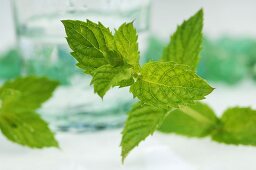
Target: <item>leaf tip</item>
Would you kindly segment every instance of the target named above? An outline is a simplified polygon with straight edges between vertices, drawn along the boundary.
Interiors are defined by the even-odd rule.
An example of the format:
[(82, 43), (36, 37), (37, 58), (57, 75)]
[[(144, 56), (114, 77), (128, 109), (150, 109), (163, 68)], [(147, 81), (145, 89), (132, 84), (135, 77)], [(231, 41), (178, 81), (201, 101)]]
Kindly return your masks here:
[(60, 20), (65, 27), (71, 20)]
[(204, 13), (204, 9), (202, 7), (197, 13), (201, 15), (205, 14)]
[(128, 153), (125, 153), (123, 149), (122, 148), (121, 159), (122, 164), (123, 166)]
[(103, 102), (105, 94), (106, 93), (95, 91), (96, 95), (97, 93), (98, 95), (101, 99)]

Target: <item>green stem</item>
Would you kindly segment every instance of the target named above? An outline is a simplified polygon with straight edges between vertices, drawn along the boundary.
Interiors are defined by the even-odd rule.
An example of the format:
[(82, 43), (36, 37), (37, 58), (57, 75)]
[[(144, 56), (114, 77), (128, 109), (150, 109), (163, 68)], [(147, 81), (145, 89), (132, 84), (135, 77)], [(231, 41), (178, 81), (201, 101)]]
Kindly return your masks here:
[(3, 102), (0, 98), (0, 112), (3, 106)]
[(181, 112), (182, 111), (187, 115), (200, 122), (208, 124), (212, 124), (213, 123), (212, 120), (211, 120), (208, 118), (204, 116), (197, 111), (193, 109), (192, 108), (187, 106), (181, 105), (180, 108)]
[(166, 117), (171, 113), (176, 110), (177, 110), (177, 108), (173, 108), (169, 110), (168, 110), (166, 114), (165, 113), (165, 117)]

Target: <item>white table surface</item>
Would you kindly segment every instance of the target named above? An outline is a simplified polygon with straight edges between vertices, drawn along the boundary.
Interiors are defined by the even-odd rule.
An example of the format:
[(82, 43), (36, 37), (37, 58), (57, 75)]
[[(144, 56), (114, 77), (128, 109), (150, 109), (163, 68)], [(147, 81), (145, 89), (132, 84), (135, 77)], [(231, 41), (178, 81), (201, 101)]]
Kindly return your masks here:
[[(2, 136), (0, 136), (0, 170), (256, 170), (256, 148), (252, 147), (224, 145), (213, 142), (208, 139), (190, 139), (183, 137), (172, 135), (165, 135), (157, 133), (152, 137), (149, 138), (131, 153), (123, 166), (121, 163), (120, 150), (119, 146), (121, 129), (105, 131), (94, 133), (75, 134), (67, 133), (61, 133), (57, 134), (61, 149), (54, 149), (34, 150), (11, 143)], [(256, 36), (256, 22), (254, 22), (256, 15), (255, 9), (256, 1), (252, 0), (239, 0), (235, 1), (227, 0), (224, 2), (220, 0), (193, 0), (189, 1), (185, 0), (161, 0), (153, 2), (153, 8), (152, 25), (153, 31), (164, 37), (175, 29), (177, 23), (192, 14), (203, 5), (206, 12), (206, 32), (213, 36), (217, 36), (226, 32), (237, 35), (246, 34)], [(256, 84), (248, 81), (236, 86), (232, 87), (221, 85), (213, 85), (216, 89), (212, 94), (207, 97), (206, 102), (210, 104), (219, 115), (229, 106), (252, 106), (256, 109)], [(9, 0), (0, 0), (0, 50), (6, 47), (14, 41), (13, 29), (13, 25), (10, 19)]]

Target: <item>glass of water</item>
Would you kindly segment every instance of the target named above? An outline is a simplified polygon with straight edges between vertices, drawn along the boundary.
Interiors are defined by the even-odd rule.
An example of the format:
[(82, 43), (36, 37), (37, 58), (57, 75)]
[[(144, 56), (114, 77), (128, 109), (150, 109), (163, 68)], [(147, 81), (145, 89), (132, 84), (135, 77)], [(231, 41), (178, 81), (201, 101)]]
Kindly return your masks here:
[(61, 20), (66, 19), (84, 20), (89, 19), (96, 22), (100, 21), (111, 29), (117, 28), (124, 22), (129, 22), (134, 21), (135, 26), (139, 34), (139, 44), (142, 56), (147, 46), (147, 37), (149, 29), (150, 5), (150, 0), (13, 0), (14, 17), (16, 25), (16, 30), (19, 49), (23, 57), (23, 75), (30, 75), (45, 76), (51, 79), (59, 81), (61, 85), (59, 86), (54, 95), (39, 111), (42, 116), (49, 122), (52, 127), (62, 131), (84, 131), (118, 127), (122, 126), (126, 113), (134, 101), (132, 95), (129, 94), (129, 88), (123, 88), (120, 89), (114, 88), (107, 93), (103, 100), (95, 94), (90, 84), (91, 77), (84, 74), (75, 66), (76, 62), (70, 55), (70, 50), (65, 39), (65, 33)]

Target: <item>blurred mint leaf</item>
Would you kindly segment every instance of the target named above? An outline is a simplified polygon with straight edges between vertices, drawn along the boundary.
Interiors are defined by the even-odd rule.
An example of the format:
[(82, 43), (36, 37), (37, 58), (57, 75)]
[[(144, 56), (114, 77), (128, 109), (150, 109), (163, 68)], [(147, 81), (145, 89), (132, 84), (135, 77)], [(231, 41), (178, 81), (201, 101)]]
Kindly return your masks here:
[(187, 66), (173, 63), (174, 62), (149, 62), (142, 67), (141, 73), (136, 82), (132, 85), (130, 90), (134, 96), (138, 98), (143, 102), (153, 106), (167, 109), (173, 107), (177, 108), (181, 105), (185, 105), (192, 104), (194, 101), (204, 99), (206, 95), (212, 92), (213, 88), (208, 85), (205, 81), (200, 78)]
[(213, 110), (207, 105), (203, 103), (197, 102), (195, 104), (188, 106), (182, 106), (181, 109), (177, 109), (170, 113), (165, 119), (163, 123), (159, 129), (158, 130), (164, 133), (175, 133), (180, 135), (184, 135), (190, 137), (203, 137), (208, 135), (211, 134), (217, 124), (218, 120)]
[(156, 129), (157, 129), (164, 119), (166, 114), (168, 114), (166, 110), (148, 105), (141, 103), (143, 102), (137, 102), (132, 108), (130, 112), (128, 112), (128, 118), (126, 121), (125, 126), (122, 132), (122, 139), (121, 143), (122, 151), (122, 158), (123, 162), (124, 160), (132, 149), (135, 147), (148, 136), (153, 134)]
[(91, 82), (94, 86), (94, 90), (99, 96), (103, 97), (105, 94), (111, 87), (116, 86), (120, 86), (122, 87), (129, 84), (126, 83), (129, 81), (131, 81), (133, 70), (132, 68), (128, 66), (124, 66), (114, 67), (110, 65), (104, 65), (100, 67), (93, 72), (93, 78)]
[(133, 25), (133, 23), (124, 23), (124, 24), (120, 26), (118, 30), (116, 31), (114, 36), (115, 40), (116, 46), (118, 50), (121, 54), (126, 62), (130, 65), (131, 65), (138, 71), (140, 66), (139, 65), (139, 53), (137, 39), (138, 41), (138, 36), (136, 30)]
[(13, 101), (12, 105), (9, 107), (13, 107), (13, 109), (31, 110), (35, 111), (33, 110), (40, 108), (41, 104), (43, 103), (51, 97), (53, 92), (56, 88), (58, 86), (58, 82), (49, 80), (46, 78), (41, 78), (30, 76), (31, 77), (18, 78), (14, 80), (8, 81), (1, 87), (0, 88), (0, 93), (5, 90), (9, 89), (14, 90), (19, 93), (19, 98), (15, 101)]
[(51, 146), (56, 147), (59, 145), (55, 139), (53, 134), (48, 127), (46, 122), (41, 119), (40, 116), (35, 113), (35, 110), (39, 108), (43, 102), (50, 98), (58, 83), (54, 81), (51, 81), (45, 78), (27, 77), (23, 78), (18, 78), (14, 80), (6, 82), (0, 89), (0, 128), (3, 134), (10, 140), (16, 143), (34, 148), (50, 147)]
[(240, 145), (238, 144), (247, 145), (252, 145), (256, 146), (256, 137), (255, 139), (256, 133), (256, 111), (251, 109), (252, 108), (247, 108), (233, 107), (235, 108), (230, 108), (225, 111), (222, 116), (220, 120), (220, 125), (213, 135), (212, 134), (212, 139), (218, 142), (222, 143)]
[(203, 23), (203, 9), (199, 10), (196, 14), (186, 21), (184, 21), (182, 25), (178, 26), (177, 30), (176, 31), (171, 37), (169, 45), (165, 48), (163, 53), (162, 60), (165, 61), (172, 61), (179, 64), (184, 64), (189, 65), (194, 71), (196, 68), (198, 63), (199, 57), (200, 52), (202, 47), (202, 41), (203, 37), (202, 33)]
[(19, 112), (19, 111), (4, 110), (3, 112), (1, 109), (0, 114), (0, 128), (3, 134), (10, 140), (16, 143), (34, 148), (53, 147), (58, 147), (58, 142), (55, 140), (54, 135), (48, 127), (47, 123), (43, 121), (37, 113), (30, 111), (25, 111), (23, 110)]

